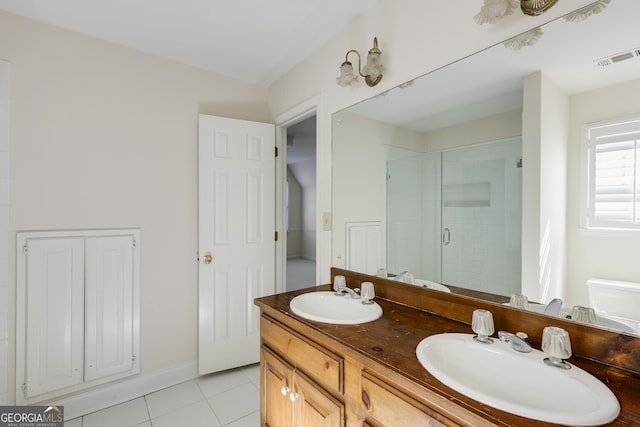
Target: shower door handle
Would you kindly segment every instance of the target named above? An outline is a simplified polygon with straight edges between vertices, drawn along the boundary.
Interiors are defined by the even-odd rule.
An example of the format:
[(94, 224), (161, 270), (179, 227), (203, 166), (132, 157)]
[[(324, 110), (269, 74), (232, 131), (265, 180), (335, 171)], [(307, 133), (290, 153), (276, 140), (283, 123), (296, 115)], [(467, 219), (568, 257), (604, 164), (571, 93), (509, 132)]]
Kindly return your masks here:
[(446, 246), (447, 245), (449, 245), (450, 241), (450, 229), (448, 228), (444, 228), (442, 235), (442, 244)]

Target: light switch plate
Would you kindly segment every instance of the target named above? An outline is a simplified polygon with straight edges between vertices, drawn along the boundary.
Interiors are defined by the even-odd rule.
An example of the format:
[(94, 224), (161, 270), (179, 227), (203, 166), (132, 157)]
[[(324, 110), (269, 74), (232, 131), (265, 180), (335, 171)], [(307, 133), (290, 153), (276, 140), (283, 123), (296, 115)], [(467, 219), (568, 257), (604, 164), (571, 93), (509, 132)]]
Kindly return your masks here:
[(331, 231), (332, 227), (332, 223), (331, 214), (330, 212), (323, 212), (322, 215), (322, 225), (323, 231)]

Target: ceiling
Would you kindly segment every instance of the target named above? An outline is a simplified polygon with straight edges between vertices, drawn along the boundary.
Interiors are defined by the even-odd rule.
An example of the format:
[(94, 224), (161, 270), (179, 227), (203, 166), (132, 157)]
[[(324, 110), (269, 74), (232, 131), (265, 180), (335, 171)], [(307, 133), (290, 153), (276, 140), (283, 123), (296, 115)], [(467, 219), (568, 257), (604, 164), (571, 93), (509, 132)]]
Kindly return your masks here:
[(640, 48), (640, 30), (636, 19), (640, 14), (640, 0), (612, 0), (606, 9), (580, 22), (569, 22), (561, 18), (542, 26), (543, 35), (534, 45), (517, 50), (508, 49), (502, 43), (417, 79), (410, 85), (405, 85), (350, 107), (349, 111), (376, 120), (423, 132), (441, 128), (522, 107), (523, 78), (540, 70), (569, 95), (640, 78), (640, 56), (606, 66), (598, 66), (595, 60)]
[(372, 7), (379, 0), (150, 0), (0, 0), (0, 9), (137, 50), (258, 85), (267, 86), (280, 77), (347, 25), (353, 19)]

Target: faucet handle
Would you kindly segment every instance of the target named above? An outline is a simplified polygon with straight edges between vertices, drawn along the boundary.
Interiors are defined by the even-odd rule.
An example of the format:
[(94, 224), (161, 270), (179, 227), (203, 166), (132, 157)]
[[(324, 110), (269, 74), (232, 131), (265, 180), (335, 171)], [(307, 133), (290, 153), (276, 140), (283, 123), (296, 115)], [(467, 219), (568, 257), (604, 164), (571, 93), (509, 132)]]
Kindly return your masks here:
[(542, 351), (550, 357), (545, 358), (544, 361), (547, 365), (564, 369), (570, 369), (572, 366), (562, 359), (568, 359), (572, 354), (570, 340), (568, 332), (562, 328), (550, 326), (543, 329), (542, 344)]
[(346, 281), (345, 276), (341, 275), (336, 275), (334, 278), (333, 287), (334, 291), (338, 292), (346, 288)]
[(489, 336), (495, 332), (493, 318), (492, 314), (490, 311), (483, 309), (475, 309), (472, 315), (472, 328), (473, 332), (477, 334), (474, 338), (476, 341), (489, 344), (493, 342)]
[(364, 282), (361, 284), (361, 288), (360, 295), (363, 300), (362, 303), (365, 304), (373, 304), (372, 300), (375, 296), (374, 284), (371, 282)]

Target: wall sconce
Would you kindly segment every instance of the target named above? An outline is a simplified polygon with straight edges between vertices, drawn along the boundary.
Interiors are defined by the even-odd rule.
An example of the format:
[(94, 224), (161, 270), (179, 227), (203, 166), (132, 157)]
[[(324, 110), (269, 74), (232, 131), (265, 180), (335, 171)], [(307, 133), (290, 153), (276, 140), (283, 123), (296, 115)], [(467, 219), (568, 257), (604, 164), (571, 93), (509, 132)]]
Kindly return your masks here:
[(358, 51), (353, 49), (348, 51), (345, 56), (345, 60), (340, 67), (340, 76), (336, 78), (337, 85), (346, 86), (354, 84), (357, 80), (357, 76), (354, 72), (353, 65), (348, 59), (349, 53), (355, 53), (358, 58), (358, 72), (360, 76), (364, 77), (366, 84), (370, 87), (376, 86), (382, 79), (384, 71), (381, 61), (381, 51), (378, 47), (377, 37), (374, 37), (374, 44), (372, 49), (370, 49), (367, 55), (367, 62), (362, 68), (361, 63), (361, 57)]

